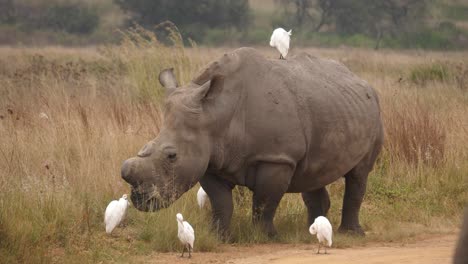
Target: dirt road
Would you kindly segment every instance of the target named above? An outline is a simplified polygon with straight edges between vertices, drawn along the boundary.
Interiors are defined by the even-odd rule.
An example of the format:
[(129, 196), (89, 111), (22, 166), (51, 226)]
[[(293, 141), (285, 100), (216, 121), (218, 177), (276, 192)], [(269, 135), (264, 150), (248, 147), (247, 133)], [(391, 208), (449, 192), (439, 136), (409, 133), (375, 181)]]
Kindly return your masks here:
[(321, 254), (319, 255), (315, 254), (315, 248), (310, 250), (289, 250), (268, 255), (254, 257), (236, 260), (231, 262), (237, 264), (252, 264), (267, 263), (272, 264), (281, 263), (294, 264), (311, 263), (318, 264), (325, 263), (329, 264), (342, 263), (402, 263), (409, 264), (424, 263), (428, 264), (451, 263), (452, 255), (453, 254), (456, 240), (455, 236), (445, 236), (447, 237), (435, 238), (419, 242), (414, 244), (402, 245), (376, 246), (360, 248), (338, 249), (331, 249), (327, 255)]
[(451, 263), (457, 237), (456, 235), (447, 235), (420, 240), (417, 242), (404, 245), (395, 243), (383, 244), (376, 244), (364, 247), (341, 249), (337, 249), (333, 248), (329, 250), (329, 254), (315, 254), (316, 250), (316, 245), (281, 245), (275, 244), (244, 247), (224, 246), (221, 253), (208, 253), (196, 252), (191, 259), (180, 259), (176, 253), (158, 254), (153, 255), (150, 259), (146, 258), (143, 262), (156, 263), (188, 263), (192, 264), (201, 263), (255, 264), (261, 264), (265, 263), (272, 264), (300, 264), (311, 263), (318, 264), (325, 263), (329, 264), (340, 263), (348, 263), (352, 264), (357, 263), (363, 264), (370, 263), (377, 263), (381, 264), (385, 263), (414, 264), (419, 263), (432, 264), (447, 264)]

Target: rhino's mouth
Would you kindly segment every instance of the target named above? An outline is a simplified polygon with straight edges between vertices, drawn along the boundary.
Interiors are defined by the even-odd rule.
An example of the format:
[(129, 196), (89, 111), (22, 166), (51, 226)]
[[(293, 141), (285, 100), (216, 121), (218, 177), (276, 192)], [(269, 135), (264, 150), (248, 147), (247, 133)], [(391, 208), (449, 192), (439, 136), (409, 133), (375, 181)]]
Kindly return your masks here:
[(138, 210), (146, 212), (151, 212), (166, 208), (171, 204), (167, 202), (162, 200), (155, 197), (152, 192), (142, 192), (132, 187), (131, 196), (131, 200), (133, 204)]

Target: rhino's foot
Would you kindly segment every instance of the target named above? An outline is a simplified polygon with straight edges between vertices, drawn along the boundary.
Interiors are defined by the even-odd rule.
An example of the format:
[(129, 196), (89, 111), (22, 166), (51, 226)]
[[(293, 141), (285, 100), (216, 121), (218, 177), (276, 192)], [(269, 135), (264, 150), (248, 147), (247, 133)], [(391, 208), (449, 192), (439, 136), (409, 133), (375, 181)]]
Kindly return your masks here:
[(361, 226), (353, 227), (348, 227), (341, 225), (338, 230), (339, 233), (354, 235), (361, 236), (365, 237), (365, 233)]
[(259, 217), (253, 217), (252, 221), (253, 225), (258, 226), (258, 228), (260, 228), (262, 232), (266, 234), (269, 238), (273, 238), (277, 237), (278, 234), (276, 229), (273, 224), (273, 222), (268, 220), (269, 219), (263, 219)]
[(226, 229), (227, 230), (221, 230), (213, 226), (213, 232), (215, 232), (220, 240), (225, 243), (233, 243), (233, 237), (231, 235), (230, 231)]
[(266, 233), (269, 238), (277, 238), (278, 234), (275, 228), (271, 229), (266, 229)]

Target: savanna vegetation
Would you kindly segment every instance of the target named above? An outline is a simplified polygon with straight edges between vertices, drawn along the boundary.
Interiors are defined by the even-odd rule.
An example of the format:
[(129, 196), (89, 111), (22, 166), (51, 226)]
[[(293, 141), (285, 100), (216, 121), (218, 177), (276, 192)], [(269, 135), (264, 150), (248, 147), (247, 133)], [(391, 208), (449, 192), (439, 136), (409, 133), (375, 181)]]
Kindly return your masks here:
[[(219, 250), (221, 242), (209, 229), (210, 210), (198, 210), (196, 203), (196, 188), (189, 191), (171, 207), (156, 213), (144, 213), (130, 207), (126, 227), (117, 229), (111, 238), (104, 233), (103, 216), (107, 202), (129, 192), (129, 187), (120, 177), (121, 162), (134, 154), (149, 140), (157, 135), (162, 123), (161, 104), (164, 95), (157, 80), (158, 72), (165, 67), (174, 67), (181, 83), (187, 83), (204, 64), (231, 48), (184, 47), (180, 35), (173, 32), (168, 34), (171, 45), (162, 45), (151, 32), (137, 28), (123, 33), (121, 45), (89, 48), (63, 48), (55, 47), (33, 48), (0, 48), (0, 263), (39, 262), (82, 263), (135, 261), (134, 257), (180, 249), (177, 237), (175, 214), (180, 211), (196, 230), (195, 252)], [(453, 232), (460, 223), (460, 217), (468, 199), (468, 68), (466, 52), (403, 52), (354, 49), (304, 49), (312, 54), (336, 59), (373, 85), (379, 92), (386, 134), (385, 146), (369, 179), (368, 189), (361, 212), (361, 222), (368, 235), (364, 239), (337, 234), (333, 242), (336, 247), (364, 244), (371, 241), (405, 241), (419, 235)], [(236, 188), (235, 213), (232, 223), (232, 244), (268, 243), (310, 243), (311, 237), (307, 232), (305, 208), (299, 194), (288, 194), (282, 201), (275, 220), (280, 235), (271, 241), (250, 223), (251, 193), (243, 188)], [(339, 225), (344, 185), (341, 180), (329, 186), (332, 202), (329, 218), (335, 227)], [(276, 59), (276, 50), (263, 48), (264, 55)]]

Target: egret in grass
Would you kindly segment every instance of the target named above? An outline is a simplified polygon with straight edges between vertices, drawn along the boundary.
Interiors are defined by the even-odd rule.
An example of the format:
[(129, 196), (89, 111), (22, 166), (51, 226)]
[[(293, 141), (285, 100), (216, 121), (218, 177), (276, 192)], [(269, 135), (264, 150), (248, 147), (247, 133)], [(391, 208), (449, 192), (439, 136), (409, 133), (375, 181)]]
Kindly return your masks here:
[(183, 250), (181, 257), (183, 257), (186, 249), (187, 249), (189, 254), (189, 258), (191, 258), (191, 251), (193, 250), (193, 246), (195, 238), (194, 230), (190, 224), (186, 221), (185, 222), (181, 213), (177, 213), (176, 217), (178, 224), (178, 237), (184, 247)]
[(292, 29), (288, 32), (282, 28), (278, 28), (274, 30), (270, 40), (270, 46), (276, 48), (280, 53), (280, 59), (285, 59), (288, 53), (290, 45), (290, 37), (292, 33)]
[(208, 198), (208, 196), (207, 194), (202, 187), (200, 187), (197, 193), (197, 200), (199, 208), (202, 209), (204, 206)]
[(105, 215), (104, 220), (106, 228), (106, 232), (107, 234), (111, 234), (114, 229), (120, 224), (125, 217), (129, 203), (128, 201), (127, 194), (124, 194), (118, 201), (116, 200), (111, 201), (107, 207), (105, 211)]
[(310, 226), (309, 231), (312, 235), (317, 235), (317, 237), (319, 241), (319, 245), (318, 249), (317, 254), (319, 254), (321, 245), (323, 243), (325, 247), (325, 254), (327, 254), (327, 251), (326, 246), (331, 247), (332, 243), (332, 228), (331, 224), (327, 218), (323, 216), (320, 216), (315, 219), (314, 223)]

